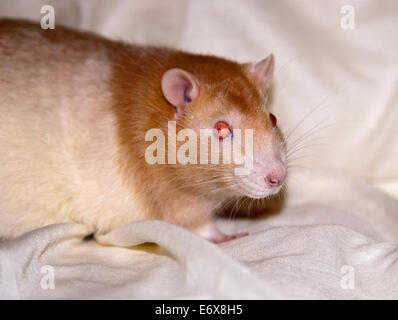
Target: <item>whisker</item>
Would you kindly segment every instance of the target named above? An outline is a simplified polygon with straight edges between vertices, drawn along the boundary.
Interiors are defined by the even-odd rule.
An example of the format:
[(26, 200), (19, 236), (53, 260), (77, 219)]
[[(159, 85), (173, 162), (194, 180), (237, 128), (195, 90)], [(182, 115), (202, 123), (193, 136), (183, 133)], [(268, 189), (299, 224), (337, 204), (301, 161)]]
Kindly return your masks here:
[(326, 102), (330, 95), (328, 95), (317, 105), (307, 113), (303, 116), (303, 117), (287, 134), (285, 139), (288, 140), (289, 138), (306, 119), (316, 111), (323, 106), (324, 106), (325, 101)]
[[(295, 147), (296, 145), (304, 140), (308, 137), (309, 137), (318, 132), (328, 127), (330, 125), (326, 125), (322, 126), (328, 119), (323, 119), (301, 135), (297, 138), (289, 145), (289, 149), (291, 149)], [(286, 140), (286, 144), (290, 143), (288, 142), (290, 141)]]

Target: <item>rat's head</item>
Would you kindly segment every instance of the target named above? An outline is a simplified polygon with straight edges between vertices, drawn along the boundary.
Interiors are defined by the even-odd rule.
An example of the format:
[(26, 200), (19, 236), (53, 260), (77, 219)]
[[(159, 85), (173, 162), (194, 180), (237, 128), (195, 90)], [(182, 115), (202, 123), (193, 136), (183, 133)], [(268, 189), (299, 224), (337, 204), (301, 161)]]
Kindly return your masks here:
[[(174, 167), (177, 171), (176, 175), (182, 184), (191, 183), (192, 189), (199, 188), (203, 192), (221, 194), (225, 196), (247, 196), (253, 198), (263, 198), (280, 191), (286, 175), (285, 144), (277, 125), (276, 117), (269, 112), (265, 95), (269, 89), (272, 81), (274, 65), (273, 55), (259, 62), (251, 64), (240, 64), (212, 57), (200, 57), (190, 65), (186, 65), (182, 68), (171, 68), (163, 74), (161, 82), (162, 94), (173, 112), (177, 127), (177, 133), (182, 129), (193, 130), (198, 142), (194, 149), (184, 149), (184, 157), (190, 151), (197, 150), (196, 163), (188, 163)], [(177, 149), (188, 140), (184, 139), (180, 143), (177, 138)], [(202, 138), (208, 142), (203, 144)]]

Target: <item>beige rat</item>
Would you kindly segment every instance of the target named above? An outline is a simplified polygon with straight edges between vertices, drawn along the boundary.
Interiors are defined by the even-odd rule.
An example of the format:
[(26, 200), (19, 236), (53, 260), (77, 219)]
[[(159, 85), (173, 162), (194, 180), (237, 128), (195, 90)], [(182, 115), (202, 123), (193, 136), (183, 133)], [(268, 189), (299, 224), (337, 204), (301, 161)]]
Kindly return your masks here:
[[(170, 49), (130, 45), (105, 39), (95, 35), (57, 26), (55, 30), (42, 30), (38, 23), (10, 20), (0, 20), (0, 237), (12, 238), (34, 229), (54, 223), (73, 222), (89, 225), (93, 233), (102, 234), (134, 221), (152, 219), (168, 221), (198, 233), (214, 242), (226, 241), (244, 234), (228, 236), (218, 231), (211, 223), (211, 213), (220, 204), (231, 198), (242, 197), (262, 198), (279, 192), (286, 175), (284, 140), (277, 127), (275, 117), (268, 112), (264, 96), (271, 83), (274, 63), (272, 55), (257, 64), (242, 64), (212, 56), (192, 54)], [(253, 129), (252, 167), (247, 175), (236, 175), (234, 171), (238, 164), (214, 164), (148, 163), (145, 156), (150, 144), (145, 137), (149, 129), (158, 128), (167, 134), (169, 126), (175, 120), (176, 130), (190, 129), (199, 134), (201, 129), (211, 129), (215, 136), (209, 138), (219, 144), (238, 143), (234, 134), (235, 129)], [(165, 149), (171, 143), (166, 139)], [(176, 147), (184, 143), (178, 140)]]

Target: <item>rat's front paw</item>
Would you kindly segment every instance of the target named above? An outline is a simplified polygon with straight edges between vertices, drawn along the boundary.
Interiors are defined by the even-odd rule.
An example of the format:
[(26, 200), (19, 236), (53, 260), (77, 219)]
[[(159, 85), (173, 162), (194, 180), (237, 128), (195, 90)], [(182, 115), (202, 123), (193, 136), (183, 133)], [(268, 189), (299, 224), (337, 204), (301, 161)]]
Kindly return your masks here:
[(224, 234), (220, 231), (218, 229), (213, 223), (209, 223), (204, 226), (196, 230), (196, 233), (202, 237), (216, 244), (222, 243), (249, 235), (249, 233), (247, 232), (232, 235), (228, 235)]
[(227, 235), (220, 232), (219, 231), (219, 235), (216, 237), (208, 239), (210, 241), (216, 244), (222, 243), (225, 242), (239, 238), (249, 235), (249, 233), (247, 232), (240, 233), (232, 235)]

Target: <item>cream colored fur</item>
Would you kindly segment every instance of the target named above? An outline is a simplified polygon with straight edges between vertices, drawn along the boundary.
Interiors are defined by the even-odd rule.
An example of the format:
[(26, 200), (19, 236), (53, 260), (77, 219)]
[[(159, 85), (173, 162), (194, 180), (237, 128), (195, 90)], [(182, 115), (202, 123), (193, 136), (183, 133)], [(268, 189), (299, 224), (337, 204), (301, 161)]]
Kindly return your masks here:
[(106, 84), (110, 73), (109, 61), (104, 53), (83, 53), (60, 59), (64, 53), (64, 48), (48, 43), (44, 53), (37, 45), (37, 41), (46, 41), (32, 31), (31, 38), (21, 43), (11, 35), (0, 43), (9, 47), (20, 46), (13, 55), (0, 54), (0, 236), (13, 237), (47, 224), (74, 221), (83, 223), (100, 232), (104, 232), (133, 220), (139, 220), (142, 212), (137, 202), (125, 188), (116, 168), (117, 142), (113, 114), (109, 111), (110, 101), (109, 91)]

